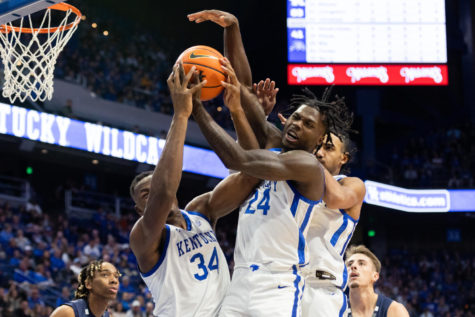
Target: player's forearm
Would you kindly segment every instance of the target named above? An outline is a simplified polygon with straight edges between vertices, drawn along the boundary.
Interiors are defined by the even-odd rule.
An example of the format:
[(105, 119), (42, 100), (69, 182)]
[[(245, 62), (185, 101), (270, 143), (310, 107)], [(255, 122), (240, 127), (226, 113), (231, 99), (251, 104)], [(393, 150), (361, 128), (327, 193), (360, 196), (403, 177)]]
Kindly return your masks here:
[(252, 85), (252, 75), (251, 70), (247, 56), (245, 52), (244, 46), (242, 41), (242, 37), (240, 32), (239, 23), (237, 22), (225, 28), (224, 33), (224, 51), (225, 55), (230, 61), (236, 73), (238, 79), (241, 83), (241, 84), (251, 88)]
[(266, 119), (264, 111), (258, 100), (256, 95), (251, 92), (247, 87), (241, 86), (241, 103), (245, 113), (246, 117), (254, 132), (256, 136), (260, 146), (260, 148), (264, 148), (268, 142), (269, 134), (269, 123)]
[(231, 115), (233, 120), (234, 127), (238, 138), (238, 142), (244, 150), (252, 149), (259, 149), (259, 144), (253, 131), (245, 115), (244, 111), (241, 107), (237, 110), (231, 111)]
[[(163, 150), (159, 161), (154, 171), (151, 181), (151, 188), (144, 217), (146, 224), (149, 218), (151, 223), (157, 221), (157, 217), (166, 219), (172, 203), (174, 202), (181, 178), (183, 163), (183, 153), (188, 121), (187, 116), (178, 116), (174, 115), (171, 124)], [(162, 212), (166, 214), (157, 215), (156, 212)], [(157, 208), (157, 205), (163, 206), (163, 208)]]
[(199, 100), (193, 100), (193, 116), (198, 124), (201, 131), (207, 140), (209, 144), (227, 168), (231, 169), (235, 169), (236, 165), (236, 161), (239, 161), (243, 159), (244, 151), (226, 131), (218, 125), (215, 121), (209, 114)]

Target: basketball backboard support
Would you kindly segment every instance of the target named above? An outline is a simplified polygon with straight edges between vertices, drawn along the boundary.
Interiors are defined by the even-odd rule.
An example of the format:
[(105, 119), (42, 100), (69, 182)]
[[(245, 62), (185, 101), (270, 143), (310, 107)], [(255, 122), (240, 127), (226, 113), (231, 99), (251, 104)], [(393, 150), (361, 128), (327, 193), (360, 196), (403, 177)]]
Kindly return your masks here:
[(64, 2), (66, 0), (0, 0), (0, 25), (13, 21), (22, 17), (47, 8), (55, 4), (60, 2)]

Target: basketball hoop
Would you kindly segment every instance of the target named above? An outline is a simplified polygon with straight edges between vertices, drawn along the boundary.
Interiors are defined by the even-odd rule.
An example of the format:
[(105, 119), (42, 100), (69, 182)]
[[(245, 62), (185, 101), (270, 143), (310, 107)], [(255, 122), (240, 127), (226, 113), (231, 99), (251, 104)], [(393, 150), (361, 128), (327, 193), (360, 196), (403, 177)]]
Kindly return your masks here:
[[(15, 21), (18, 26), (14, 26), (11, 22), (0, 26), (0, 39), (3, 44), (0, 48), (5, 74), (5, 80), (2, 95), (13, 103), (17, 98), (23, 103), (28, 97), (34, 101), (38, 100), (43, 101), (47, 99), (51, 100), (54, 88), (53, 87), (54, 70), (56, 62), (58, 56), (77, 28), (81, 18), (81, 12), (73, 6), (65, 3), (57, 3), (47, 8), (39, 26), (35, 27), (31, 15), (27, 15)], [(64, 17), (58, 26), (52, 26), (52, 14), (59, 11), (63, 13)]]

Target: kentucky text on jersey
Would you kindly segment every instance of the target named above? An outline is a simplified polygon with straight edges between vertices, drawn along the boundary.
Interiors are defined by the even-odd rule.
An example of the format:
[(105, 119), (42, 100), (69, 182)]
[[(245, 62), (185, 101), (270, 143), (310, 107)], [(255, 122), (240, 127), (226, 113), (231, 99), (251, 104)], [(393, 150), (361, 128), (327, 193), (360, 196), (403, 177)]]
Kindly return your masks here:
[(202, 233), (198, 233), (191, 237), (183, 240), (176, 243), (177, 248), (179, 257), (189, 252), (202, 247), (202, 246), (207, 244), (211, 242), (217, 242), (216, 236), (215, 236), (213, 231), (207, 231), (209, 232)]

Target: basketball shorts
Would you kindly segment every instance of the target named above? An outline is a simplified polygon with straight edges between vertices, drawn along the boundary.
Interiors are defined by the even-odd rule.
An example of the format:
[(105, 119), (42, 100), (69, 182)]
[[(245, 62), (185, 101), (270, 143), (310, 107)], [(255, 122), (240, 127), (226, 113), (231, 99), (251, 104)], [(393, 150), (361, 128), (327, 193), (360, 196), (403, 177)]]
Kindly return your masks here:
[(302, 300), (302, 317), (327, 317), (331, 316), (346, 317), (348, 313), (347, 312), (348, 305), (346, 294), (339, 288), (333, 285), (326, 283), (311, 283), (307, 281)]
[(253, 265), (249, 267), (241, 267), (235, 268), (230, 287), (222, 305), (219, 316), (222, 317), (235, 317), (239, 316), (260, 317), (266, 316), (277, 317), (301, 317), (301, 300), (305, 284), (305, 280), (297, 270), (273, 272), (263, 266)]

